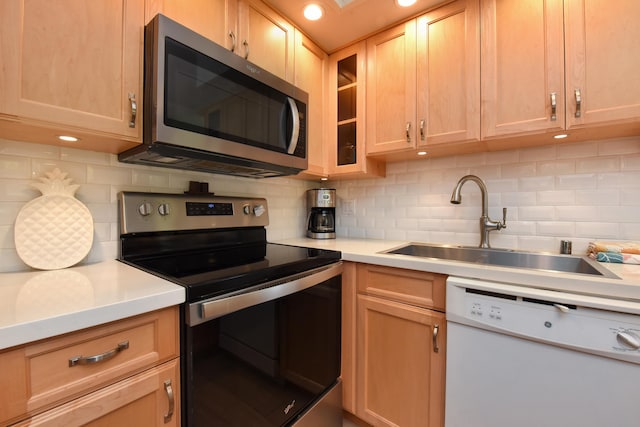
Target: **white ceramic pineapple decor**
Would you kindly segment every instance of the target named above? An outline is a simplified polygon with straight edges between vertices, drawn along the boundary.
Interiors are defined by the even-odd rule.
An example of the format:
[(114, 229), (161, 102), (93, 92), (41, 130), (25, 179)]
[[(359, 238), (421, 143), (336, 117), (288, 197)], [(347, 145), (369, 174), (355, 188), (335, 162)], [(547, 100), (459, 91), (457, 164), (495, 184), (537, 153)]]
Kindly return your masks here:
[(66, 268), (76, 264), (86, 257), (93, 243), (93, 219), (87, 207), (73, 196), (80, 185), (71, 185), (71, 178), (66, 178), (67, 174), (56, 168), (51, 172), (46, 173), (46, 177), (39, 178), (40, 182), (31, 184), (35, 188), (40, 191), (42, 195), (23, 206), (16, 219), (15, 228), (15, 244), (18, 255), (26, 264), (36, 269), (51, 270)]

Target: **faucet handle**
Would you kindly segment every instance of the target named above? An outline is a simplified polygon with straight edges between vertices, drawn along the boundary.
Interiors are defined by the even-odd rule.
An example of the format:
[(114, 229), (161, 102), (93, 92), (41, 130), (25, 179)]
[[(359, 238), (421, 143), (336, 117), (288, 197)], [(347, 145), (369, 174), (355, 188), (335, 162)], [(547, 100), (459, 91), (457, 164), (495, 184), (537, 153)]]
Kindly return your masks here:
[(506, 222), (507, 212), (507, 208), (505, 207), (503, 207), (503, 219), (500, 228), (505, 228), (507, 227)]

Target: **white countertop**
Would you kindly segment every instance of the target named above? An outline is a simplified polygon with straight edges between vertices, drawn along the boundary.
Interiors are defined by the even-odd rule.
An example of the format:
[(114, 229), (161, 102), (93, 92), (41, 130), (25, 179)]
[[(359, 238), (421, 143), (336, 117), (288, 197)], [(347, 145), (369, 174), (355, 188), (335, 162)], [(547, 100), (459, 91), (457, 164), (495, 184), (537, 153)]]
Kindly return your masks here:
[(0, 273), (0, 349), (6, 348), (66, 333), (182, 303), (185, 299), (185, 292), (183, 287), (144, 272), (115, 260), (57, 270), (8, 273)]
[(367, 239), (348, 239), (342, 238), (321, 240), (302, 237), (280, 241), (278, 243), (341, 251), (343, 260), (425, 271), (469, 278), (473, 278), (553, 290), (635, 301), (640, 301), (640, 265), (599, 263), (621, 278), (613, 279), (587, 275), (494, 266), (393, 254), (384, 254), (380, 252), (398, 247), (410, 242)]

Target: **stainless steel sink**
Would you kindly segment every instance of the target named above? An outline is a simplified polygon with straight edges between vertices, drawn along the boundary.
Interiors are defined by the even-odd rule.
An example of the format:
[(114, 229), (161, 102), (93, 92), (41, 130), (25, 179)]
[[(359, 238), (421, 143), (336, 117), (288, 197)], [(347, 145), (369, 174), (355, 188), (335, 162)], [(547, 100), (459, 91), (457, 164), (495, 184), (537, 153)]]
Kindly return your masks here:
[(619, 277), (589, 258), (569, 255), (560, 255), (499, 249), (494, 249), (460, 246), (445, 246), (416, 243), (409, 244), (381, 252), (383, 253), (449, 260), (488, 265), (559, 272), (591, 275), (618, 279)]

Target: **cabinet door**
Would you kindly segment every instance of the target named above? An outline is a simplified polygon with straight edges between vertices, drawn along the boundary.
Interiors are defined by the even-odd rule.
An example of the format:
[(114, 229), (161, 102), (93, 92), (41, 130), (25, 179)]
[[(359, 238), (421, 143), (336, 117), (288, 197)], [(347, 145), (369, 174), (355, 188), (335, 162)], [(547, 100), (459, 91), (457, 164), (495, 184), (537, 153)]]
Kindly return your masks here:
[(294, 43), (294, 27), (260, 0), (239, 0), (238, 38), (236, 51), (247, 59), (283, 79), (293, 83)]
[(227, 48), (231, 49), (236, 30), (235, 25), (237, 18), (236, 10), (237, 0), (183, 0), (179, 1), (169, 0), (145, 0), (145, 22), (150, 21), (157, 13), (161, 13), (200, 34)]
[(416, 142), (416, 21), (412, 20), (408, 22), (373, 36), (367, 40), (367, 111), (366, 115), (367, 131), (367, 154), (384, 153), (415, 148)]
[(19, 423), (14, 426), (72, 426), (107, 427), (116, 426), (147, 427), (168, 427), (180, 425), (179, 359), (175, 359), (164, 364), (117, 383)]
[(441, 7), (418, 18), (417, 23), (417, 110), (418, 146), (455, 142), (476, 141), (480, 140), (480, 52), (479, 5), (478, 0), (459, 0)]
[[(636, 0), (621, 0), (611, 3), (593, 0), (565, 0), (565, 23), (567, 82), (567, 126), (570, 128), (599, 123), (640, 120), (640, 42), (640, 3)], [(580, 108), (577, 104), (576, 91), (580, 93)]]
[[(562, 0), (540, 1), (500, 0), (481, 0), (481, 20), (482, 34), (481, 59), (482, 137), (487, 138), (506, 135), (523, 134), (544, 131), (564, 130), (564, 69)], [(555, 98), (555, 115), (552, 106), (552, 98)]]
[[(130, 141), (141, 141), (143, 34), (144, 4), (142, 0), (57, 0), (3, 0), (0, 4), (0, 48), (3, 63), (0, 78), (0, 113), (13, 116), (26, 125), (71, 129), (88, 130), (102, 137), (123, 138)], [(137, 115), (133, 117), (133, 104), (130, 98), (136, 99)], [(100, 151), (100, 146), (86, 147)]]
[(307, 109), (307, 148), (308, 168), (304, 175), (327, 176), (325, 148), (325, 136), (326, 128), (325, 124), (326, 104), (325, 100), (328, 62), (327, 55), (309, 39), (299, 31), (295, 30), (295, 53), (294, 84), (308, 93), (309, 97)]
[(358, 294), (357, 307), (358, 334), (357, 343), (358, 366), (357, 371), (357, 416), (375, 426), (396, 426), (409, 427), (442, 426), (444, 413), (445, 315), (438, 312)]
[(366, 51), (366, 42), (362, 41), (334, 53), (329, 57), (328, 112), (327, 122), (330, 129), (327, 138), (327, 152), (329, 175), (333, 177), (338, 176), (351, 176), (355, 177), (372, 176), (385, 176), (384, 164), (366, 156), (365, 136), (366, 128), (365, 122), (366, 112), (366, 74), (367, 70)]

